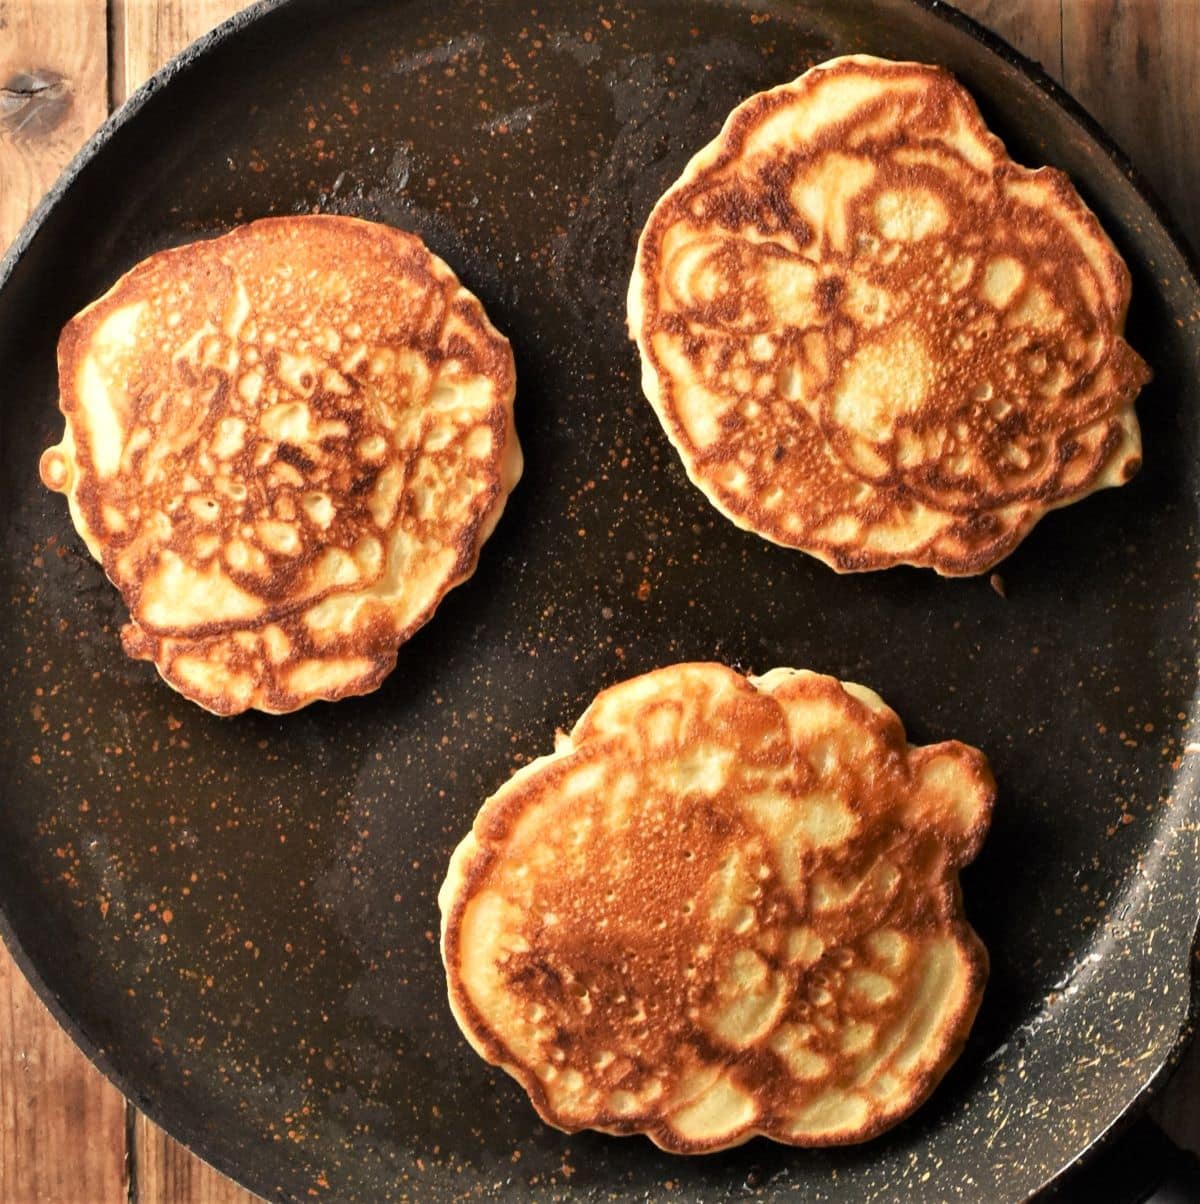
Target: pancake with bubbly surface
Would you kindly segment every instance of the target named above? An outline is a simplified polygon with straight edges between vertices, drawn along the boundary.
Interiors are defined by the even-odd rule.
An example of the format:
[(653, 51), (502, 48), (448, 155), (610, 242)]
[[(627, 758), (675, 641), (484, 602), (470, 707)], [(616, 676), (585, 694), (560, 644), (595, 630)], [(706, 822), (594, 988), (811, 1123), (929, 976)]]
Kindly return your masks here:
[(835, 59), (740, 105), (654, 208), (641, 236), (628, 298), (629, 325), (642, 357), (643, 387), (693, 481), (734, 523), (777, 543), (803, 550), (843, 573), (912, 563), (950, 576), (983, 573), (1012, 551), (1044, 513), (1130, 479), (1141, 463), (1140, 432), (1132, 403), (1150, 372), (1122, 337), (1131, 284), (1125, 264), (1066, 176), (1053, 168), (1027, 169), (1011, 161), (964, 89), (943, 68), (856, 56)]
[(602, 691), (554, 753), (523, 768), (486, 803), (454, 855), (440, 893), (442, 945), (452, 1011), (472, 1047), (520, 1081), (544, 1121), (563, 1129), (645, 1134), (669, 1152), (706, 1153), (762, 1136), (804, 1146), (863, 1141), (900, 1121), (923, 1101), (959, 1054), (979, 1005), (987, 973), (987, 953), (964, 919), (957, 871), (976, 855), (990, 822), (995, 784), (983, 754), (959, 742), (910, 747), (898, 717), (870, 689), (787, 668), (748, 679), (718, 664), (679, 664)]
[(395, 664), (398, 645), (428, 620), (446, 591), (469, 577), (522, 469), (513, 420), (515, 374), (511, 349), (448, 266), (413, 235), (349, 217), (299, 216), (260, 220), (217, 238), (160, 252), (141, 262), (65, 327), (59, 343), (60, 406), (66, 418), (65, 438), (40, 459), (43, 483), (67, 495), (72, 521), (121, 594), (131, 614), (121, 638), (128, 655), (153, 661), (166, 682), (206, 709), (227, 715), (253, 708), (278, 713), (375, 689)]

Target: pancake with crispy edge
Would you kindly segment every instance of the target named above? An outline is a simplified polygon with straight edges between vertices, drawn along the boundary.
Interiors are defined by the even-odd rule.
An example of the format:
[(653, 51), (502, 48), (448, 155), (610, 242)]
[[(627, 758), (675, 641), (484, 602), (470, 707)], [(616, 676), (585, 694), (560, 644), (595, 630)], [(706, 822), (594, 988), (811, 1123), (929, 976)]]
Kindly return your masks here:
[(965, 90), (942, 68), (854, 55), (832, 60), (741, 104), (655, 206), (642, 233), (628, 296), (629, 328), (642, 356), (643, 387), (694, 483), (736, 525), (816, 556), (841, 573), (913, 563), (950, 576), (983, 573), (1012, 551), (1044, 513), (1130, 479), (1141, 463), (1140, 434), (1132, 403), (1150, 372), (1121, 336), (1130, 294), (1129, 271), (1063, 172), (1013, 163)]
[(65, 327), (59, 343), (60, 405), (67, 422), (63, 441), (43, 454), (40, 473), (47, 487), (66, 493), (74, 526), (124, 598), (131, 617), (121, 636), (129, 655), (151, 660), (169, 685), (220, 715), (255, 708), (276, 713), (375, 689), (395, 664), (398, 645), (429, 619), (444, 593), (470, 576), (522, 467), (513, 421), (515, 378), (511, 349), (449, 267), (412, 234), (344, 216), (295, 216), (257, 221), (217, 238), (156, 253), (137, 265)]
[(442, 947), (453, 1014), (475, 1051), (519, 1080), (545, 1122), (571, 1132), (588, 1127), (615, 1134), (644, 1133), (666, 1151), (703, 1154), (760, 1136), (805, 1146), (869, 1139), (905, 1117), (927, 1096), (960, 1052), (979, 1005), (987, 973), (986, 951), (964, 919), (957, 871), (976, 855), (990, 822), (995, 783), (981, 752), (954, 741), (919, 748), (908, 745), (899, 719), (872, 690), (808, 672), (780, 669), (750, 680), (718, 664), (681, 664), (626, 681), (602, 692), (552, 754), (528, 764), (486, 802), (454, 854), (441, 891)]

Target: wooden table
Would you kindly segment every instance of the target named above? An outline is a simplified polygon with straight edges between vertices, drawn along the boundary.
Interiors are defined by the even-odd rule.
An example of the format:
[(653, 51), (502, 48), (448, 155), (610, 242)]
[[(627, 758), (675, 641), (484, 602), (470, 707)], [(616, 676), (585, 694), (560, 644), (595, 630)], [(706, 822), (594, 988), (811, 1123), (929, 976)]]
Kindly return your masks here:
[[(0, 1204), (231, 1204), (255, 1199), (177, 1145), (121, 1097), (74, 1047), (0, 949)], [(239, 7), (239, 0), (0, 0), (0, 247), (7, 246), (38, 199), (96, 125), (162, 62)], [(959, 6), (1041, 63), (1105, 125), (1160, 194), (1194, 247), (1200, 248), (1200, 0), (960, 0)], [(1154, 1113), (1177, 1142), (1200, 1151), (1200, 1044), (1184, 1059)]]

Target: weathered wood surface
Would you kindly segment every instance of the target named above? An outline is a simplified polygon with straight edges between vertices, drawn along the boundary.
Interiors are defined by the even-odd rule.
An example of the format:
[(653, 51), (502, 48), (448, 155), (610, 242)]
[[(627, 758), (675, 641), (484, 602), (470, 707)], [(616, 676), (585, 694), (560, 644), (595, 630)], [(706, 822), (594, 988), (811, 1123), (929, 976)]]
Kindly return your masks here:
[[(125, 1146), (126, 1108), (122, 1098), (85, 1059), (51, 1017), (5, 951), (0, 950), (0, 1200), (7, 1204), (93, 1200), (101, 1202), (125, 1200), (127, 1189)], [(67, 20), (60, 0), (0, 0), (0, 247), (6, 247), (66, 163), (108, 113), (105, 0), (73, 3)]]
[(104, 0), (77, 0), (68, 7), (59, 0), (0, 0), (0, 244), (5, 247), (66, 163), (107, 114), (107, 67), (106, 8)]
[[(0, 949), (0, 1204), (247, 1204), (254, 1199), (181, 1148), (144, 1117), (127, 1106), (66, 1038), (5, 953)], [(6, 245), (64, 164), (105, 116), (109, 104), (118, 104), (164, 60), (240, 6), (233, 0), (0, 0), (0, 247)], [(1200, 243), (1200, 0), (958, 0), (958, 6), (1042, 64), (1102, 122), (1167, 204), (1195, 248)], [(1154, 1111), (1177, 1141), (1200, 1151), (1200, 1046), (1185, 1059)]]
[(89, 1063), (52, 1018), (5, 951), (0, 956), (0, 1200), (7, 1204), (73, 1204), (77, 1201), (118, 1202), (126, 1199), (128, 1185), (125, 1141), (126, 1105), (121, 1096)]
[(133, 1127), (134, 1156), (132, 1161), (137, 1189), (136, 1204), (252, 1204), (259, 1199), (219, 1173), (174, 1141), (142, 1114), (138, 1114)]
[[(0, 950), (0, 1204), (249, 1204), (257, 1199), (187, 1152), (126, 1102), (77, 1050), (37, 998), (5, 951)], [(0, 248), (8, 245), (27, 216), (69, 160), (109, 112), (170, 56), (242, 6), (237, 0), (0, 0)]]

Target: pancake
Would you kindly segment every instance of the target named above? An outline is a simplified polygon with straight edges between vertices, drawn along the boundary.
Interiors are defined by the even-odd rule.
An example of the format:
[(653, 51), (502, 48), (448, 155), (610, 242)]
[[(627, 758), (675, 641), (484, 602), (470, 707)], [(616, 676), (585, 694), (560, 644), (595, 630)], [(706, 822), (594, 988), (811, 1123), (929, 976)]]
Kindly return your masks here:
[(475, 1051), (519, 1080), (544, 1121), (562, 1129), (646, 1134), (664, 1150), (695, 1155), (737, 1145), (756, 1135), (802, 1146), (861, 1142), (900, 1121), (924, 1100), (960, 1052), (979, 1005), (987, 973), (986, 951), (964, 919), (957, 871), (977, 854), (990, 821), (995, 785), (982, 753), (958, 742), (909, 747), (898, 717), (870, 689), (807, 672), (781, 668), (749, 680), (718, 664), (679, 664), (602, 691), (554, 753), (523, 768), (486, 803), (454, 855), (440, 893), (443, 953), (453, 1014)]
[(511, 349), (452, 271), (414, 235), (349, 217), (297, 216), (259, 220), (214, 239), (160, 252), (141, 262), (66, 326), (59, 341), (60, 406), (66, 418), (65, 438), (40, 459), (43, 483), (67, 495), (73, 525), (123, 596), (131, 617), (121, 636), (128, 655), (152, 661), (168, 684), (210, 711), (227, 716), (251, 708), (277, 713), (373, 690), (394, 666), (399, 645), (428, 620), (446, 591), (470, 576), (522, 467), (513, 421), (515, 374)]
[(1150, 372), (1121, 336), (1130, 296), (1130, 274), (1112, 244), (1062, 171), (1018, 166), (986, 127), (970, 95), (943, 68), (856, 56), (834, 59), (741, 104), (655, 206), (640, 238), (628, 299), (629, 329), (641, 352), (644, 390), (694, 482), (733, 523), (779, 544), (804, 550), (841, 573), (917, 564), (949, 576), (984, 573), (1011, 552), (1045, 512), (1129, 480), (1141, 465), (1140, 432), (1132, 403)]

